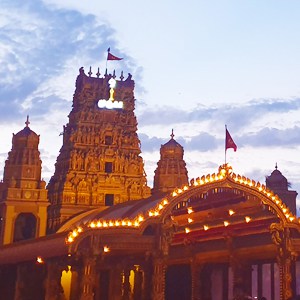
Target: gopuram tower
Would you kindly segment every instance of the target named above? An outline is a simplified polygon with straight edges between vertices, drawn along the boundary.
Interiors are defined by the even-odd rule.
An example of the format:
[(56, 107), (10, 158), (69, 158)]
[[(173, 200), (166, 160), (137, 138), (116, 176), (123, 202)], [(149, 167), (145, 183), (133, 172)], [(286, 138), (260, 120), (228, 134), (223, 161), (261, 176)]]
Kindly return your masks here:
[(101, 79), (98, 68), (97, 77), (92, 77), (91, 68), (87, 77), (82, 67), (76, 81), (76, 88), (73, 99), (73, 108), (69, 115), (69, 123), (64, 127), (63, 136), (63, 143), (55, 165), (55, 172), (48, 184), (48, 192), (50, 203), (48, 214), (48, 226), (49, 232), (54, 232), (61, 224), (72, 216), (93, 208), (106, 208), (115, 204), (138, 199), (150, 197), (150, 190), (147, 183), (143, 160), (141, 156), (140, 142), (137, 133), (137, 122), (134, 112), (135, 107), (134, 90), (134, 82), (129, 74), (125, 81), (122, 72), (120, 80), (116, 80), (115, 72), (111, 75), (106, 73)]

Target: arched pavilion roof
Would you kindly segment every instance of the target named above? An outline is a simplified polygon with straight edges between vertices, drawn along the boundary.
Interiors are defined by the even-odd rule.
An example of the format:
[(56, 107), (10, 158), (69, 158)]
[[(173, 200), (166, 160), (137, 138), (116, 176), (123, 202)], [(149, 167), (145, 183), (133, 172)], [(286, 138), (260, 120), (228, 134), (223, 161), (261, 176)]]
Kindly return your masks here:
[[(230, 223), (230, 205), (241, 211), (232, 217), (235, 221), (236, 226), (240, 226), (241, 222), (247, 223), (260, 220), (268, 218), (270, 223), (276, 221), (286, 227), (290, 227), (300, 231), (299, 219), (291, 213), (289, 209), (278, 196), (261, 184), (243, 176), (235, 174), (229, 165), (224, 165), (219, 168), (217, 173), (207, 175), (191, 180), (190, 185), (175, 189), (172, 193), (164, 196), (153, 196), (147, 199), (136, 201), (132, 201), (112, 207), (104, 211), (94, 210), (77, 217), (76, 220), (67, 222), (59, 231), (69, 231), (67, 243), (71, 243), (79, 237), (84, 231), (96, 230), (105, 231), (112, 228), (115, 233), (119, 230), (123, 232), (127, 229), (131, 232), (134, 230), (141, 233), (151, 224), (164, 223), (169, 217), (179, 223), (179, 227), (187, 233), (192, 230), (195, 223), (206, 232), (206, 228), (219, 227), (221, 226), (215, 222), (222, 222), (223, 226), (227, 227)], [(227, 199), (219, 200), (215, 197), (215, 200), (205, 203), (205, 195), (221, 192), (225, 194), (228, 188), (235, 196), (227, 194)], [(195, 221), (188, 215), (192, 213), (199, 218)], [(210, 220), (210, 214), (213, 215)]]

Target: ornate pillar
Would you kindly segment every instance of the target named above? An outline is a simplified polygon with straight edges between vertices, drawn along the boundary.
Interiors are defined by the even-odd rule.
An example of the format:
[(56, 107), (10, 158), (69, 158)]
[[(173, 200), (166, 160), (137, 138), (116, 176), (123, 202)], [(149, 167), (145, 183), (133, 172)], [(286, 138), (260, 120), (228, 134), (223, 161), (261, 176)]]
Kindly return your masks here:
[(141, 266), (135, 266), (134, 273), (134, 278), (133, 295), (133, 299), (136, 300), (141, 300), (142, 298), (142, 294), (143, 276), (143, 272), (140, 267)]
[(122, 300), (129, 300), (130, 298), (131, 293), (131, 289), (129, 280), (130, 272), (130, 268), (126, 267), (125, 267), (123, 271), (123, 276), (122, 293)]
[(26, 265), (22, 264), (19, 264), (17, 268), (17, 274), (15, 290), (15, 296), (14, 300), (21, 300), (23, 299), (26, 286), (26, 281), (25, 279), (28, 275), (28, 273)]
[(64, 292), (61, 283), (61, 279), (62, 271), (65, 269), (57, 262), (53, 261), (49, 261), (48, 263), (47, 261), (47, 273), (45, 281), (45, 300), (58, 300), (63, 299)]
[(91, 254), (91, 257), (87, 256), (84, 259), (84, 267), (82, 277), (82, 287), (80, 300), (93, 300), (94, 298), (94, 291), (96, 278), (96, 274), (95, 270), (96, 266), (96, 260)]
[(280, 272), (280, 300), (287, 300), (293, 296), (291, 285), (292, 279), (291, 269), (292, 263), (297, 257), (297, 253), (293, 249), (290, 237), (290, 232), (289, 228), (285, 228), (282, 223), (278, 224), (279, 223), (273, 223), (270, 227), (270, 231), (272, 235), (272, 239), (277, 248), (278, 253), (276, 258), (279, 266)]
[(191, 260), (191, 271), (192, 289), (192, 299), (195, 300), (200, 300), (201, 298), (200, 291), (201, 285), (200, 281), (200, 277), (202, 266), (202, 265), (197, 264), (195, 260)]
[(154, 263), (153, 280), (153, 284), (152, 299), (159, 300), (164, 300), (165, 298), (165, 280), (166, 266), (162, 258), (156, 258), (155, 260), (154, 258)]

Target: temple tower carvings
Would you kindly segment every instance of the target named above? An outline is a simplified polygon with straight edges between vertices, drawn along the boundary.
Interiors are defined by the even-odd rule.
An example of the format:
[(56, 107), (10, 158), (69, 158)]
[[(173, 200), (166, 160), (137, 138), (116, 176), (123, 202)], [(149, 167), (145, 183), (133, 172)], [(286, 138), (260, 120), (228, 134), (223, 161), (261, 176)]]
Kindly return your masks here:
[(102, 79), (97, 72), (97, 78), (91, 77), (91, 71), (87, 77), (82, 67), (76, 81), (76, 88), (73, 99), (73, 108), (69, 115), (69, 123), (64, 127), (63, 136), (63, 143), (55, 167), (55, 172), (48, 185), (49, 199), (51, 203), (48, 213), (48, 223), (49, 231), (54, 231), (66, 220), (72, 216), (92, 208), (106, 208), (115, 204), (138, 199), (150, 197), (150, 189), (147, 184), (143, 160), (141, 156), (140, 142), (137, 133), (137, 122), (134, 112), (135, 107), (134, 90), (134, 82), (129, 74), (125, 81), (122, 73), (120, 80), (115, 80), (115, 74), (111, 75), (106, 73)]
[(42, 162), (40, 158), (40, 153), (38, 149), (39, 141), (39, 136), (29, 128), (29, 119), (27, 115), (26, 128), (13, 135), (12, 142), (12, 149), (8, 154), (8, 158), (5, 162), (3, 180), (0, 184), (0, 244), (7, 244), (18, 241), (44, 236), (46, 232), (47, 207), (49, 204), (47, 197), (46, 182), (41, 179), (41, 168)]
[(183, 147), (174, 139), (174, 134), (172, 129), (171, 138), (165, 145), (161, 145), (160, 152), (160, 159), (158, 163), (155, 171), (153, 192), (169, 192), (173, 191), (176, 187), (180, 187), (184, 185), (188, 185), (188, 173), (184, 159), (183, 160), (184, 151)]

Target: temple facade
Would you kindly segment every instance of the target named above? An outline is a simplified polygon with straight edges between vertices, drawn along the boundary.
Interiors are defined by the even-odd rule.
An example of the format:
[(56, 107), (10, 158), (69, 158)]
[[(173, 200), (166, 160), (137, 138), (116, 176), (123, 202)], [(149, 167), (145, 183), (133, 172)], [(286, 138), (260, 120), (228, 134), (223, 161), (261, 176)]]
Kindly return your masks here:
[(180, 300), (208, 300), (259, 299), (288, 300), (300, 293), (300, 221), (296, 215), (296, 191), (291, 191), (287, 180), (276, 166), (264, 185), (237, 173), (226, 163), (212, 173), (189, 180), (182, 146), (175, 140), (173, 130), (170, 141), (160, 147), (160, 156), (154, 176), (154, 185), (152, 189), (148, 186), (137, 131), (137, 121), (135, 115), (134, 82), (129, 74), (127, 80), (122, 75), (118, 81), (115, 75), (105, 74), (101, 78), (99, 72), (92, 78), (91, 69), (87, 76), (81, 68), (77, 78), (72, 110), (69, 115), (69, 122), (64, 126), (63, 143), (55, 165), (55, 171), (47, 186), (41, 178), (41, 161), (38, 147), (40, 138), (29, 126), (28, 117), (24, 129), (13, 136), (11, 150), (5, 163), (4, 176), (0, 186), (0, 299), (49, 300)]

